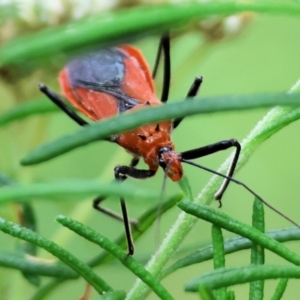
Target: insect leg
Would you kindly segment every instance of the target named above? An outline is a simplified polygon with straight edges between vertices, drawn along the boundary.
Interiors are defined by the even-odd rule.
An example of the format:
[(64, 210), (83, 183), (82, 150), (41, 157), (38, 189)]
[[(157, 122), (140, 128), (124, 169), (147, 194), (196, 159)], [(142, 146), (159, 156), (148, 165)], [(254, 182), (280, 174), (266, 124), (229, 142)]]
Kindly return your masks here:
[(161, 37), (158, 49), (154, 66), (152, 74), (153, 79), (155, 78), (159, 64), (161, 58), (162, 52), (163, 50), (164, 54), (164, 58), (163, 77), (163, 84), (161, 98), (161, 102), (167, 102), (169, 93), (170, 86), (171, 70), (170, 49), (170, 37), (168, 32)]
[[(236, 148), (234, 156), (226, 174), (228, 177), (232, 177), (233, 174), (236, 167), (241, 149), (241, 146), (238, 141), (234, 139), (229, 139), (231, 140), (226, 140), (222, 141), (202, 147), (183, 152), (181, 154), (181, 161), (186, 163), (190, 163), (188, 160), (199, 158), (205, 156), (216, 153), (216, 152), (225, 150), (232, 147)], [(215, 199), (219, 201), (221, 207), (221, 199), (230, 181), (227, 177), (223, 182), (221, 186), (215, 195)]]
[(75, 112), (66, 105), (60, 98), (57, 94), (50, 90), (47, 86), (42, 83), (40, 83), (39, 86), (40, 91), (45, 94), (48, 98), (62, 110), (72, 119), (81, 126), (85, 126), (89, 124), (88, 122), (87, 122), (83, 119)]
[[(154, 175), (157, 172), (150, 170), (140, 170), (133, 167), (133, 166), (116, 166), (114, 170), (116, 180), (120, 180), (122, 181), (126, 180), (128, 176), (139, 179), (143, 179), (148, 178)], [(127, 239), (128, 251), (128, 255), (133, 255), (134, 253), (134, 245), (131, 232), (131, 228), (130, 228), (127, 210), (124, 198), (121, 198), (120, 201), (122, 212), (125, 229), (125, 231)], [(131, 165), (133, 165), (136, 161), (133, 159)]]
[[(196, 96), (200, 88), (203, 81), (203, 77), (201, 76), (195, 78), (193, 83), (190, 88), (187, 94), (187, 99), (192, 98)], [(184, 118), (177, 118), (173, 120), (173, 129), (175, 129), (181, 122)]]
[[(93, 207), (97, 210), (102, 212), (116, 219), (123, 221), (124, 223), (128, 244), (128, 254), (131, 255), (134, 253), (134, 248), (131, 234), (130, 225), (137, 225), (137, 221), (129, 220), (125, 203), (124, 199), (120, 199), (121, 202), (122, 216), (108, 209), (106, 209), (100, 206), (101, 202), (107, 198), (101, 196), (96, 198), (93, 202)], [(81, 126), (90, 125), (78, 115), (71, 109), (61, 100), (59, 96), (52, 91), (44, 84), (40, 84), (39, 87), (42, 92), (52, 101), (60, 108), (72, 119)], [(131, 162), (130, 167), (134, 168), (139, 162), (139, 158), (134, 157)], [(122, 181), (126, 179), (126, 176), (122, 178), (115, 178)]]
[[(100, 205), (102, 201), (103, 201), (107, 198), (105, 197), (100, 196), (93, 200), (93, 208), (120, 221), (124, 223), (126, 238), (127, 238), (128, 254), (129, 255), (133, 255), (134, 251), (134, 246), (131, 231), (130, 225), (135, 226), (139, 225), (137, 224), (139, 223), (135, 220), (129, 220), (125, 200), (122, 198), (120, 198), (120, 202), (122, 213), (122, 215), (120, 215), (111, 210), (105, 208)], [(131, 161), (130, 166), (127, 168), (133, 168), (137, 165), (139, 161), (139, 157), (133, 157)], [(122, 175), (121, 177), (115, 170), (115, 180), (122, 181), (126, 180), (127, 176)]]
[[(125, 218), (124, 218), (124, 215), (121, 215), (111, 210), (105, 208), (100, 205), (107, 197), (99, 196), (93, 200), (93, 208), (115, 219), (123, 222)], [(139, 158), (137, 157), (133, 157), (131, 161), (129, 169), (134, 167), (138, 164), (139, 160)], [(115, 180), (122, 181), (126, 180), (127, 178), (125, 175), (124, 177), (118, 176), (117, 178), (115, 174)], [(137, 226), (137, 221), (135, 220), (128, 220), (129, 223), (134, 226)], [(129, 218), (127, 217), (126, 217), (127, 220)], [(126, 211), (126, 206), (125, 209)]]
[(155, 176), (156, 171), (151, 170), (147, 170), (137, 169), (133, 167), (129, 166), (119, 165), (120, 166), (116, 166), (114, 170), (115, 171), (115, 175), (117, 180), (121, 179), (122, 181), (128, 178), (127, 177), (127, 176), (132, 177), (138, 179), (145, 179), (153, 176), (154, 174)]
[(130, 166), (130, 167), (134, 168), (133, 167), (137, 166), (137, 165), (139, 162), (139, 157), (133, 157), (131, 161)]

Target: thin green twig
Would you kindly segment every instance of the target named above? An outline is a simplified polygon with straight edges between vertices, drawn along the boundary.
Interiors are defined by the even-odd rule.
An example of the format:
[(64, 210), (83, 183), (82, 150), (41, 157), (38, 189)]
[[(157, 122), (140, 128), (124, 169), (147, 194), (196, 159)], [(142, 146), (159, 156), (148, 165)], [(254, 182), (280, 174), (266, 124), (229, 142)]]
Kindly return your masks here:
[[(252, 223), (252, 227), (258, 230), (263, 233), (265, 232), (264, 206), (260, 200), (256, 198), (254, 201), (253, 206)], [(260, 244), (253, 243), (251, 250), (251, 264), (256, 265), (263, 265), (265, 261), (265, 256), (264, 249)], [(250, 283), (249, 300), (263, 300), (264, 290), (264, 281), (254, 281)]]
[[(26, 165), (36, 164), (50, 159), (79, 147), (86, 145), (94, 141), (98, 141), (112, 135), (132, 129), (145, 124), (176, 118), (189, 116), (202, 113), (212, 113), (218, 111), (224, 112), (229, 111), (259, 108), (273, 106), (279, 104), (283, 104), (288, 106), (299, 105), (300, 101), (300, 96), (296, 94), (276, 93), (278, 94), (267, 94), (228, 96), (219, 96), (207, 98), (202, 98), (201, 100), (193, 99), (176, 103), (142, 109), (129, 114), (120, 115), (101, 122), (95, 123), (80, 129), (74, 133), (60, 138), (53, 142), (42, 145), (31, 151), (26, 157), (22, 159), (21, 164)], [(298, 118), (298, 116), (294, 116), (294, 120)]]
[[(213, 249), (212, 245), (208, 245), (180, 259), (173, 264), (162, 272), (161, 278), (165, 277), (179, 269), (195, 264), (210, 260), (213, 256)], [(300, 240), (300, 232), (299, 228), (291, 227), (289, 228), (271, 230), (265, 233), (268, 236), (272, 239), (277, 241), (281, 243), (291, 241)], [(252, 241), (243, 237), (233, 237), (235, 238), (226, 239), (224, 245), (224, 249), (226, 254), (233, 253), (242, 250), (250, 249), (253, 244)]]
[(7, 221), (0, 217), (0, 230), (10, 235), (34, 244), (46, 250), (51, 253), (58, 258), (63, 262), (74, 270), (84, 278), (101, 294), (106, 291), (112, 291), (113, 289), (103, 280), (92, 271), (93, 270), (70, 253), (56, 244), (46, 239), (34, 232), (19, 225), (12, 222)]
[(255, 280), (277, 279), (280, 278), (300, 278), (300, 268), (295, 266), (269, 265), (250, 265), (245, 267), (229, 268), (225, 268), (212, 271), (192, 280), (186, 284), (185, 289), (187, 291), (193, 292), (197, 292), (199, 285), (204, 285), (208, 288), (212, 289), (216, 289), (237, 284), (247, 283), (247, 282)]
[(154, 277), (139, 263), (135, 259), (124, 252), (124, 250), (117, 245), (113, 243), (105, 237), (96, 232), (90, 228), (78, 222), (64, 216), (59, 216), (55, 219), (64, 226), (75, 232), (81, 236), (94, 243), (98, 245), (104, 249), (108, 251), (114, 256), (125, 266), (132, 272), (136, 275), (154, 291), (161, 299), (165, 299), (172, 300), (173, 298), (165, 288), (160, 284), (158, 280)]
[(295, 253), (276, 241), (254, 228), (246, 224), (236, 220), (208, 206), (189, 202), (190, 201), (184, 200), (177, 205), (186, 212), (209, 222), (217, 225), (231, 232), (233, 232), (239, 235), (247, 238), (267, 249), (277, 254), (288, 261), (300, 266), (300, 256)]

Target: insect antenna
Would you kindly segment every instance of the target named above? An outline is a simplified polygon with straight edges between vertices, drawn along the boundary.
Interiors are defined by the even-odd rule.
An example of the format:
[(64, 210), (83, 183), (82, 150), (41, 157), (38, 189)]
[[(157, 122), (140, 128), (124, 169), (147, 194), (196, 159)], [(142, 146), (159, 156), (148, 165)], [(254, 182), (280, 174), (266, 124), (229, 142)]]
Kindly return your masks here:
[(183, 159), (181, 159), (181, 162), (183, 162), (199, 168), (211, 173), (217, 175), (237, 184), (243, 187), (248, 191), (254, 196), (261, 201), (264, 205), (268, 207), (276, 213), (294, 225), (300, 229), (300, 225), (296, 222), (281, 212), (273, 206), (266, 201), (260, 196), (245, 184), (242, 182), (231, 177), (218, 172), (211, 169), (195, 163), (191, 161)]

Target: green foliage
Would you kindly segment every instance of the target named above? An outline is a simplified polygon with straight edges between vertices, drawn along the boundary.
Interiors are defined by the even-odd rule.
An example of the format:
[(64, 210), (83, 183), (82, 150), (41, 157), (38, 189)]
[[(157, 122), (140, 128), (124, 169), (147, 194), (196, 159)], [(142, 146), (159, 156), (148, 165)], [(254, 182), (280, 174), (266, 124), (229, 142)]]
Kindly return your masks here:
[[(72, 150), (78, 147), (86, 145), (91, 142), (103, 139), (107, 137), (124, 131), (129, 130), (148, 123), (181, 117), (190, 116), (195, 114), (216, 112), (221, 111), (239, 110), (269, 106), (273, 106), (277, 104), (294, 105), (299, 102), (299, 97), (297, 94), (293, 95), (283, 94), (277, 94), (273, 95), (255, 95), (240, 97), (233, 96), (233, 97), (228, 96), (216, 97), (212, 99), (191, 100), (187, 102), (176, 103), (135, 112), (135, 113), (115, 117), (103, 122), (93, 124), (83, 129), (72, 135), (64, 137), (50, 144), (43, 145), (29, 153), (28, 156), (21, 160), (21, 164), (28, 165), (39, 163), (48, 160)], [(280, 129), (282, 125), (274, 122), (272, 125), (277, 127), (276, 131)], [(293, 119), (285, 122), (291, 122), (299, 118), (298, 114), (294, 115)], [(270, 135), (271, 130), (269, 128), (265, 135)], [(283, 120), (287, 120), (287, 116), (282, 116)]]
[[(174, 69), (179, 73), (171, 78), (178, 100), (185, 95), (178, 87), (200, 74), (194, 67), (200, 63), (203, 68), (211, 63), (207, 54), (222, 49), (224, 53), (240, 43), (247, 34), (243, 22), (236, 32), (228, 32), (225, 28), (226, 16), (236, 13), (257, 12), (291, 20), (300, 14), (300, 5), (292, 1), (254, 1), (248, 4), (237, 1), (215, 1), (199, 4), (191, 1), (185, 4), (163, 4), (146, 7), (140, 6), (71, 21), (14, 38), (0, 48), (0, 97), (11, 104), (2, 106), (4, 112), (0, 117), (3, 145), (0, 180), (1, 191), (0, 196), (1, 209), (0, 230), (8, 236), (1, 234), (0, 267), (12, 270), (5, 278), (19, 271), (24, 275), (14, 284), (22, 286), (7, 295), (6, 299), (47, 299), (58, 299), (56, 288), (62, 286), (61, 299), (74, 290), (77, 296), (84, 289), (77, 284), (82, 278), (94, 288), (93, 299), (144, 299), (152, 292), (162, 299), (183, 299), (182, 290), (189, 292), (186, 299), (193, 293), (204, 299), (238, 299), (233, 285), (249, 283), (250, 289), (249, 300), (263, 299), (266, 292), (265, 280), (279, 279), (278, 287), (271, 287), (274, 300), (283, 297), (289, 278), (299, 278), (300, 256), (282, 243), (300, 239), (299, 227), (265, 231), (265, 224), (269, 219), (258, 197), (254, 200), (252, 226), (238, 220), (239, 214), (250, 215), (248, 209), (241, 208), (247, 201), (236, 202), (228, 214), (207, 206), (213, 202), (214, 196), (223, 179), (214, 176), (196, 198), (194, 190), (195, 179), (199, 185), (199, 169), (184, 176), (179, 184), (182, 191), (178, 192), (173, 184), (161, 197), (157, 182), (154, 187), (126, 182), (121, 185), (94, 178), (91, 168), (104, 174), (123, 159), (117, 154), (118, 161), (107, 162), (113, 156), (112, 149), (94, 151), (92, 143), (111, 135), (131, 129), (146, 123), (181, 117), (202, 115), (197, 124), (187, 128), (183, 139), (177, 144), (187, 147), (188, 139), (195, 140), (194, 135), (203, 130), (210, 138), (215, 129), (200, 123), (214, 118), (214, 122), (229, 114), (243, 117), (248, 113), (276, 105), (263, 117), (242, 142), (242, 152), (237, 169), (241, 169), (257, 149), (276, 133), (300, 118), (299, 97), (299, 81), (287, 92), (300, 74), (279, 77), (271, 83), (274, 89), (254, 89), (247, 94), (231, 92), (228, 96), (222, 89), (205, 94), (198, 99), (178, 102), (115, 117), (68, 134), (68, 123), (62, 123), (58, 109), (33, 93), (31, 101), (22, 103), (32, 82), (36, 85), (40, 78), (52, 81), (57, 75), (52, 70), (60, 68), (69, 56), (91, 48), (138, 40), (142, 37), (149, 37), (140, 42), (145, 51), (154, 52), (155, 47), (146, 47), (152, 34), (158, 35), (168, 29), (183, 36), (174, 39)], [(134, 241), (140, 241), (136, 249), (145, 247), (131, 258), (126, 255), (126, 240), (124, 234), (115, 239), (113, 234), (116, 226), (105, 221), (99, 226), (99, 215), (94, 218), (86, 213), (79, 201), (86, 197), (100, 196), (124, 197), (138, 212), (138, 226), (132, 229)], [(173, 219), (160, 228), (168, 233), (159, 243), (157, 251), (152, 251), (153, 235), (147, 235), (156, 219), (158, 210), (163, 224), (169, 217), (168, 211), (175, 206)], [(265, 194), (270, 195), (276, 184), (267, 184), (267, 180), (258, 180), (258, 175), (265, 167), (262, 162), (251, 175), (252, 183), (264, 181)], [(229, 253), (239, 260), (241, 250), (251, 249), (250, 259), (238, 266), (231, 266)], [(176, 253), (191, 234), (198, 249), (182, 255)], [(277, 263), (265, 264), (265, 248), (289, 263)], [(204, 231), (194, 228), (199, 219), (211, 224), (211, 237), (207, 238)], [(8, 12), (1, 11), (2, 23), (16, 15), (13, 5)], [(226, 201), (225, 208), (246, 195), (240, 194)], [(276, 89), (276, 84), (288, 78), (284, 92)], [(71, 217), (60, 215), (55, 219), (59, 224), (51, 224), (57, 210), (67, 215), (71, 209)], [(230, 156), (217, 172), (225, 173), (230, 163)], [(177, 283), (167, 286), (167, 280), (178, 273)], [(213, 266), (207, 271), (203, 262), (213, 260)], [(65, 153), (84, 146), (78, 159), (75, 152)], [(53, 227), (61, 225), (71, 230), (60, 229), (56, 236)], [(24, 167), (16, 164), (21, 160), (23, 166), (50, 162), (35, 167)], [(265, 68), (261, 59), (261, 69), (251, 73), (253, 78)], [(194, 266), (196, 274), (183, 275), (185, 270), (190, 270)], [(193, 49), (186, 57), (183, 53), (187, 45)], [(238, 70), (236, 62), (230, 61), (233, 73)], [(218, 74), (226, 71), (224, 67), (217, 65)], [(11, 288), (0, 285), (0, 294)], [(226, 238), (226, 231), (236, 234), (233, 238)], [(56, 259), (51, 261), (46, 252), (51, 253)], [(212, 22), (211, 28), (200, 21)], [(241, 129), (235, 123), (230, 130)], [(153, 201), (151, 209), (143, 205)], [(292, 200), (285, 196), (285, 201), (292, 205)], [(6, 204), (15, 204), (16, 210), (12, 209)], [(238, 215), (232, 216), (234, 209), (238, 210)], [(224, 130), (231, 120), (223, 123)], [(274, 152), (282, 145), (275, 144)], [(12, 245), (16, 239), (20, 242), (16, 246)], [(251, 50), (240, 56), (251, 55)], [(102, 160), (97, 170), (97, 159)], [(192, 32), (194, 27), (201, 30)], [(295, 40), (293, 46), (299, 48)]]

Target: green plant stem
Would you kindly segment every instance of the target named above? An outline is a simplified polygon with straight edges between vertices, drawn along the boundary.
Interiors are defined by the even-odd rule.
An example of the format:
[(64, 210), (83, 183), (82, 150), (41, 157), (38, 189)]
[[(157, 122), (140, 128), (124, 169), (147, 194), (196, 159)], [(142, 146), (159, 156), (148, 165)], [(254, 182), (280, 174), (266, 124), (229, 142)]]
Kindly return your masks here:
[(207, 289), (206, 286), (202, 285), (200, 285), (199, 288), (199, 294), (201, 298), (201, 300), (217, 300), (217, 299), (214, 295), (211, 289)]
[[(219, 111), (225, 112), (228, 111), (242, 110), (274, 106), (280, 104), (290, 106), (299, 106), (299, 95), (295, 94), (278, 93), (276, 94), (267, 94), (228, 96), (218, 96), (207, 98), (202, 98), (201, 100), (195, 99), (153, 107), (138, 110), (132, 113), (124, 114), (84, 127), (71, 134), (58, 139), (56, 141), (42, 145), (33, 150), (25, 157), (21, 161), (21, 165), (31, 165), (46, 161), (74, 149), (105, 138), (112, 135), (132, 129), (145, 124), (182, 117), (191, 116), (197, 114), (211, 113)], [(293, 118), (290, 122), (299, 118), (299, 111)], [(285, 108), (286, 111), (291, 111), (291, 108)]]
[(227, 300), (235, 300), (235, 294), (233, 290), (229, 290), (228, 292), (227, 290)]
[[(287, 125), (300, 118), (300, 108), (295, 109), (286, 107), (279, 107), (279, 106), (270, 110), (267, 114), (254, 128), (242, 143), (242, 150), (236, 170), (240, 169), (246, 162), (254, 151), (262, 142)], [(196, 223), (197, 219), (190, 215), (183, 212), (181, 212), (156, 253), (147, 264), (148, 271), (156, 277), (160, 275), (161, 271), (184, 239)], [(213, 201), (215, 192), (217, 191), (221, 184), (221, 179), (214, 175), (208, 183), (200, 193), (193, 201), (195, 203), (208, 205)], [(126, 299), (137, 299), (137, 295), (145, 297), (149, 293), (149, 289), (141, 282), (137, 281), (129, 293)], [(221, 172), (226, 172), (232, 160), (232, 154), (222, 165), (218, 171)], [(289, 93), (292, 94), (299, 92), (300, 80), (291, 88)]]
[[(19, 223), (23, 226), (33, 231), (37, 231), (37, 227), (35, 213), (33, 208), (29, 201), (19, 201), (16, 203), (17, 207), (16, 210), (17, 212)], [(21, 242), (17, 244), (16, 248), (21, 257), (28, 253), (32, 257), (36, 256), (37, 252), (37, 247), (33, 244), (26, 242)], [(28, 272), (25, 270), (23, 270), (22, 273), (25, 279), (26, 279), (31, 283), (36, 286), (40, 286), (40, 277), (34, 272)], [(14, 186), (15, 182), (3, 173), (0, 173), (0, 187), (7, 186)], [(2, 253), (2, 257), (0, 256), (0, 260), (5, 264), (9, 261), (13, 263), (14, 259), (9, 260), (8, 255)], [(19, 263), (24, 265), (24, 261), (19, 261)]]
[(12, 222), (7, 221), (0, 217), (0, 230), (10, 235), (34, 244), (46, 250), (51, 253), (79, 274), (97, 290), (101, 294), (106, 291), (111, 291), (112, 289), (108, 284), (94, 273), (91, 268), (79, 260), (74, 256), (70, 253), (56, 244), (46, 239), (34, 232), (30, 230), (20, 226)]
[(300, 268), (295, 266), (268, 265), (250, 265), (246, 267), (228, 268), (218, 269), (208, 273), (204, 274), (201, 276), (192, 280), (186, 284), (185, 289), (187, 291), (193, 292), (197, 292), (199, 285), (204, 285), (210, 289), (216, 289), (228, 286), (245, 283), (255, 280), (277, 279), (280, 278), (300, 278)]
[(16, 184), (12, 186), (8, 186), (1, 188), (0, 199), (1, 204), (18, 201), (27, 201), (23, 199), (35, 197), (48, 199), (51, 197), (65, 197), (65, 198), (73, 201), (83, 196), (93, 196), (101, 194), (101, 195), (106, 196), (112, 195), (120, 197), (137, 198), (140, 200), (153, 200), (153, 198), (159, 199), (159, 193), (152, 190), (146, 190), (125, 182), (121, 184), (114, 182), (109, 182), (97, 180), (83, 180), (76, 179), (70, 180), (63, 180), (55, 182), (46, 183), (24, 184)]
[(112, 291), (114, 292), (109, 292), (104, 294), (101, 298), (100, 300), (124, 300), (126, 296), (126, 293), (123, 291)]
[[(211, 231), (212, 231), (213, 251), (213, 255), (214, 269), (224, 268), (225, 266), (225, 257), (224, 244), (224, 240), (221, 228), (213, 223)], [(226, 300), (226, 296), (227, 292), (226, 288), (222, 288), (216, 291), (215, 292), (216, 298), (219, 300)]]
[(271, 300), (280, 300), (282, 297), (287, 286), (288, 282), (289, 279), (287, 278), (281, 278), (277, 286), (273, 296), (272, 296)]
[[(172, 265), (164, 270), (161, 276), (163, 278), (181, 268), (183, 268), (194, 264), (203, 262), (212, 259), (213, 255), (213, 248), (211, 244), (207, 246), (202, 248), (182, 258), (177, 261)], [(300, 239), (300, 233), (299, 228), (287, 228), (283, 229), (278, 229), (269, 231), (264, 233), (272, 239), (277, 241), (281, 243)], [(235, 238), (226, 239), (224, 244), (224, 248), (225, 254), (230, 254), (242, 250), (250, 249), (254, 243), (248, 239), (241, 237), (233, 237)]]
[[(133, 228), (132, 232), (133, 240), (136, 241), (143, 235), (143, 233), (147, 231), (156, 219), (158, 206), (156, 205), (147, 211), (143, 215), (137, 219), (139, 224), (138, 229)], [(38, 300), (42, 299), (50, 292), (64, 282), (64, 280), (56, 281), (58, 280), (54, 280), (39, 289), (36, 293), (31, 300)], [(94, 267), (102, 264), (110, 262), (112, 260), (117, 259), (110, 253), (104, 250), (104, 252), (90, 260), (86, 263), (91, 267)], [(183, 196), (179, 193), (166, 201), (159, 205), (162, 214), (163, 214), (178, 203), (178, 202)], [(123, 234), (118, 238), (113, 242), (121, 247), (121, 248), (126, 249), (127, 243), (125, 234)]]
[(19, 253), (13, 254), (12, 253), (0, 252), (0, 266), (23, 271), (32, 274), (45, 276), (62, 278), (69, 279), (77, 278), (79, 276), (72, 269), (56, 262), (46, 261), (42, 261), (44, 260), (38, 258), (21, 255)]
[(193, 20), (198, 20), (212, 15), (214, 16), (218, 15), (225, 16), (247, 11), (262, 13), (300, 16), (300, 7), (296, 3), (263, 1), (257, 1), (253, 3), (246, 3), (233, 1), (227, 2), (188, 3), (172, 5), (173, 4), (165, 4), (146, 7), (138, 7), (133, 9), (120, 11), (113, 14), (99, 15), (89, 19), (76, 21), (68, 24), (47, 29), (27, 37), (21, 37), (2, 46), (0, 50), (0, 62), (2, 66), (7, 65), (20, 64), (35, 60), (42, 61), (58, 53), (65, 52), (72, 52), (82, 50), (89, 48), (96, 43), (100, 46), (119, 43), (130, 36), (133, 39), (142, 35), (151, 34), (181, 27), (189, 22)]
[(45, 99), (45, 97), (42, 97), (35, 100), (30, 101), (20, 104), (13, 108), (0, 115), (0, 126), (4, 126), (16, 121), (19, 121), (34, 115), (41, 115), (47, 113), (60, 111), (58, 107), (56, 106), (51, 102)]
[(57, 280), (53, 280), (43, 286), (37, 290), (37, 292), (29, 299), (32, 300), (40, 300), (42, 299), (50, 293), (54, 288), (58, 286), (61, 281), (56, 279)]
[(82, 224), (64, 216), (59, 216), (55, 219), (64, 226), (75, 232), (81, 236), (94, 243), (98, 245), (104, 249), (108, 251), (114, 256), (125, 266), (132, 272), (136, 275), (145, 283), (162, 299), (167, 299), (172, 300), (173, 298), (169, 293), (149, 272), (145, 270), (143, 266), (139, 263), (131, 256), (126, 255), (123, 249), (95, 231), (88, 227)]
[[(252, 227), (258, 230), (263, 233), (265, 232), (264, 206), (262, 202), (259, 199), (255, 198), (253, 205), (252, 223)], [(250, 283), (249, 300), (263, 300), (264, 290), (264, 281), (254, 281)], [(263, 265), (265, 261), (264, 249), (260, 244), (253, 243), (251, 250), (251, 264), (256, 265)]]
[(293, 264), (300, 266), (300, 256), (295, 253), (276, 241), (273, 240), (258, 230), (246, 224), (233, 219), (223, 213), (211, 208), (206, 205), (196, 204), (186, 200), (183, 200), (177, 205), (186, 212), (223, 228), (229, 231), (245, 237), (249, 239), (263, 247), (277, 254)]
[[(138, 228), (132, 227), (132, 236), (134, 241), (137, 241), (150, 227), (157, 219), (157, 212), (159, 208), (162, 215), (177, 204), (181, 200), (183, 196), (180, 192), (179, 194), (169, 198), (169, 199), (161, 204), (156, 205), (147, 211), (140, 217), (137, 219), (138, 223)], [(104, 252), (90, 260), (87, 264), (91, 267), (94, 267), (104, 263), (107, 263), (116, 258), (110, 253), (104, 250)], [(127, 245), (127, 239), (125, 233), (113, 242), (121, 247), (121, 248), (126, 249)]]
[(213, 258), (214, 262), (214, 269), (221, 268), (225, 267), (225, 258), (224, 245), (224, 241), (222, 232), (221, 228), (213, 224), (212, 227), (212, 232), (213, 250), (214, 254)]

